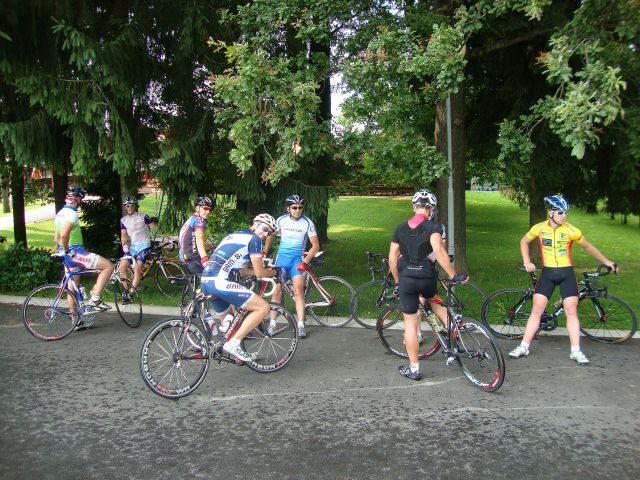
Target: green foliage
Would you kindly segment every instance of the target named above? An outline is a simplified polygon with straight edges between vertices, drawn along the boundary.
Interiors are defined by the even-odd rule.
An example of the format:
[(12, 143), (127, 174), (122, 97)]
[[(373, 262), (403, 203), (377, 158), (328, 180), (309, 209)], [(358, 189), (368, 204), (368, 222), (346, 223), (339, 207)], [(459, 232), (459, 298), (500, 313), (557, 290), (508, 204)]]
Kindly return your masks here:
[(220, 243), (223, 237), (234, 231), (246, 229), (251, 223), (251, 219), (250, 215), (237, 209), (237, 206), (234, 199), (230, 197), (217, 197), (215, 208), (207, 222), (206, 237), (211, 239), (216, 244)]
[(61, 274), (61, 269), (58, 263), (53, 261), (50, 257), (50, 253), (47, 249), (30, 247), (26, 248), (22, 243), (10, 245), (6, 250), (0, 253), (0, 290), (12, 292), (24, 292), (43, 284), (59, 281)]

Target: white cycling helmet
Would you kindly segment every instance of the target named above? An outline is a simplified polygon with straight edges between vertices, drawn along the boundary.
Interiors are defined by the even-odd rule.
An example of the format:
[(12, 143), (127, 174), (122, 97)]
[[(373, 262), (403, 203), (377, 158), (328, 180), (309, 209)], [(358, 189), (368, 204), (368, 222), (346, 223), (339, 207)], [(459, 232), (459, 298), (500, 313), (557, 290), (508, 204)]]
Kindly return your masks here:
[(412, 198), (412, 203), (414, 206), (431, 207), (437, 207), (437, 199), (435, 195), (430, 190), (424, 189), (415, 193)]
[(273, 231), (277, 230), (276, 229), (276, 223), (274, 217), (268, 214), (264, 213), (257, 215), (253, 220), (254, 223), (259, 222), (264, 224), (268, 226)]

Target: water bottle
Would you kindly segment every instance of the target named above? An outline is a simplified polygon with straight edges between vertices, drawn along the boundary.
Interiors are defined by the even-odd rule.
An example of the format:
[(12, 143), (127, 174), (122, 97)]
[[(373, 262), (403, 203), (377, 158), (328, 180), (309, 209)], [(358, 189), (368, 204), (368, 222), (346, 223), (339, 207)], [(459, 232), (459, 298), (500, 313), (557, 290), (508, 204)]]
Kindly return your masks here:
[(81, 295), (84, 301), (88, 299), (86, 290), (83, 284), (79, 288)]
[(438, 319), (436, 315), (432, 312), (430, 312), (427, 316), (428, 321), (436, 332), (440, 332), (444, 330), (443, 326)]
[(233, 317), (231, 314), (227, 314), (224, 319), (220, 327), (220, 331), (224, 333), (227, 331), (233, 319)]
[(218, 334), (218, 328), (215, 322), (215, 319), (213, 315), (208, 311), (207, 311), (204, 318), (206, 324), (210, 331), (212, 336), (214, 336)]

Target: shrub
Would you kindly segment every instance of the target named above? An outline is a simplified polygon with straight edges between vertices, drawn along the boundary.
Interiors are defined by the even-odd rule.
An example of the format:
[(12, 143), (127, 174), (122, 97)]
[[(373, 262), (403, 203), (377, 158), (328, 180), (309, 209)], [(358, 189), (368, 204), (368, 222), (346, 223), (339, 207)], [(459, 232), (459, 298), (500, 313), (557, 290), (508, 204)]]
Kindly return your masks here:
[(21, 243), (9, 246), (4, 252), (0, 253), (0, 291), (22, 292), (30, 290), (35, 287), (46, 283), (56, 283), (61, 277), (61, 268), (57, 262), (53, 261), (50, 257), (50, 252), (42, 248), (27, 248)]

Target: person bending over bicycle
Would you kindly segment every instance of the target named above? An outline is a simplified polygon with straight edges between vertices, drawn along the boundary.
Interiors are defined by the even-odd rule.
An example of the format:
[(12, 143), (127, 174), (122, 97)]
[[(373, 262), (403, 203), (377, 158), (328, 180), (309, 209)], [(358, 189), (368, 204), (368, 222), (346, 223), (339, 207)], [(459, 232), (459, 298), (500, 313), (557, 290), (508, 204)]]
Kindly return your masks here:
[(579, 300), (577, 283), (572, 264), (571, 252), (574, 241), (578, 243), (586, 252), (617, 272), (618, 268), (617, 264), (607, 259), (597, 248), (587, 241), (580, 230), (566, 221), (566, 216), (570, 206), (568, 201), (561, 194), (544, 197), (544, 203), (547, 210), (548, 220), (535, 225), (520, 239), (520, 248), (524, 266), (527, 272), (532, 272), (537, 268), (530, 260), (529, 247), (532, 241), (537, 238), (540, 245), (543, 268), (535, 287), (532, 310), (527, 322), (521, 344), (508, 354), (512, 359), (529, 355), (529, 346), (538, 330), (542, 314), (556, 286), (559, 286), (567, 321), (567, 329), (571, 345), (570, 358), (580, 365), (589, 365), (589, 361), (580, 348), (580, 326), (577, 309)]
[[(298, 336), (302, 338), (306, 337), (305, 322), (304, 274), (307, 270), (309, 263), (320, 249), (320, 245), (314, 223), (303, 214), (304, 204), (304, 199), (297, 195), (290, 195), (285, 201), (286, 214), (279, 217), (276, 222), (276, 233), (281, 236), (280, 244), (274, 265), (283, 269), (284, 279), (291, 278), (295, 300), (298, 323)], [(275, 303), (280, 303), (282, 298), (282, 291), (279, 283), (274, 290), (272, 298)], [(265, 243), (265, 254), (267, 254), (273, 238), (269, 237)], [(304, 252), (308, 239), (311, 243), (311, 247), (305, 257)]]
[(218, 297), (209, 302), (220, 319), (225, 316), (232, 305), (252, 312), (245, 319), (233, 336), (223, 346), (223, 350), (240, 361), (251, 361), (251, 357), (242, 349), (241, 342), (248, 333), (262, 322), (269, 313), (270, 309), (268, 302), (259, 296), (238, 283), (234, 282), (229, 278), (234, 270), (239, 270), (250, 261), (257, 277), (275, 277), (278, 270), (265, 269), (262, 262), (262, 241), (275, 233), (275, 220), (271, 215), (263, 213), (256, 216), (251, 227), (241, 231), (236, 231), (225, 237), (207, 261), (201, 278), (201, 288), (205, 294)]
[[(120, 223), (121, 241), (122, 249), (124, 254), (122, 260), (127, 262), (133, 269), (134, 273), (132, 285), (134, 290), (138, 288), (140, 284), (142, 275), (142, 269), (147, 256), (151, 249), (151, 243), (149, 231), (149, 226), (157, 227), (157, 222), (146, 215), (138, 212), (138, 199), (133, 196), (127, 196), (122, 203), (126, 211), (126, 215), (121, 218)], [(120, 274), (123, 279), (128, 279), (128, 269), (126, 264), (121, 265)]]
[(188, 269), (191, 274), (197, 274), (202, 273), (204, 266), (209, 258), (206, 251), (204, 231), (206, 226), (207, 220), (213, 207), (213, 201), (208, 197), (202, 196), (197, 198), (195, 209), (195, 213), (184, 223), (179, 233), (179, 256), (182, 263), (186, 264)]
[[(396, 282), (405, 325), (404, 342), (410, 362), (410, 366), (399, 366), (400, 375), (417, 381), (422, 378), (419, 367), (418, 352), (419, 348), (418, 331), (420, 322), (418, 309), (421, 296), (430, 299), (436, 294), (438, 278), (434, 263), (428, 258), (433, 252), (440, 266), (450, 277), (466, 281), (469, 277), (464, 274), (456, 274), (442, 241), (443, 226), (431, 219), (431, 215), (437, 204), (436, 196), (430, 190), (420, 190), (413, 195), (412, 202), (415, 215), (410, 219), (397, 227), (391, 241), (389, 253), (389, 268)], [(441, 320), (446, 322), (446, 309), (435, 302), (430, 300), (432, 310)]]
[[(75, 185), (67, 190), (64, 207), (57, 212), (54, 223), (54, 242), (59, 252), (65, 254), (72, 272), (81, 268), (101, 270), (91, 293), (91, 298), (87, 305), (103, 311), (112, 308), (101, 301), (100, 296), (114, 269), (114, 265), (107, 259), (94, 253), (86, 251), (83, 247), (83, 239), (79, 224), (78, 209), (87, 193), (81, 188)], [(76, 330), (93, 327), (93, 320), (86, 322), (82, 321), (76, 326)], [(79, 276), (75, 280), (79, 286)]]

